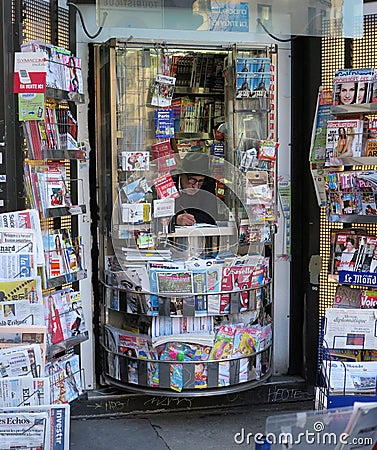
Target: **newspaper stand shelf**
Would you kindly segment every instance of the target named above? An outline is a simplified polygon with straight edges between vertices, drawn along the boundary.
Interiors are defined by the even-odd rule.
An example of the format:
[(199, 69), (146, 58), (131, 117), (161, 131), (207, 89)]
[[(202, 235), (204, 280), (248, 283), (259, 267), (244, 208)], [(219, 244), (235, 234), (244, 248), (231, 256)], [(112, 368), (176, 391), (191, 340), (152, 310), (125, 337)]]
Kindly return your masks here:
[[(347, 258), (347, 252), (343, 253), (344, 249), (337, 234), (337, 229), (331, 236), (331, 255), (330, 268), (327, 281), (339, 285), (339, 292), (348, 292), (341, 289), (353, 289), (374, 291), (377, 285), (376, 275), (367, 262), (367, 247), (373, 254), (374, 246), (367, 244), (368, 236), (374, 239), (371, 225), (376, 223), (376, 215), (368, 215), (368, 205), (370, 201), (369, 193), (374, 191), (374, 182), (377, 160), (372, 150), (369, 156), (354, 156), (342, 157), (342, 152), (358, 154), (368, 154), (367, 147), (370, 138), (374, 139), (374, 130), (366, 126), (366, 118), (374, 117), (377, 110), (377, 103), (362, 103), (346, 105), (329, 105), (331, 126), (324, 128), (325, 132), (326, 161), (323, 152), (323, 161), (327, 175), (326, 202), (328, 221), (345, 224), (339, 232), (339, 236), (344, 234), (351, 243), (353, 230), (348, 231), (351, 224), (365, 224), (365, 242), (360, 238), (357, 242), (354, 265), (342, 262)], [(318, 352), (316, 394), (316, 409), (334, 409), (353, 405), (356, 402), (377, 402), (376, 378), (373, 355), (376, 350), (375, 343), (371, 337), (375, 334), (373, 320), (364, 319), (368, 310), (373, 315), (373, 309), (369, 309), (355, 296), (353, 305), (346, 306), (346, 300), (343, 307), (333, 299), (333, 308), (327, 308), (321, 324), (321, 334), (319, 339)], [(346, 150), (341, 146), (335, 150), (339, 143), (341, 128), (347, 127), (347, 122), (351, 128), (350, 138), (353, 144), (352, 153), (346, 146)], [(357, 120), (357, 124), (350, 124), (351, 120)], [(350, 183), (345, 181), (348, 176)], [(357, 320), (361, 321), (358, 328)], [(347, 131), (347, 146), (349, 137)]]
[[(46, 71), (46, 87), (41, 105), (32, 120), (25, 120), (22, 126), (25, 138), (24, 159), (25, 184), (29, 205), (39, 211), (42, 233), (42, 242), (45, 264), (38, 269), (42, 280), (44, 316), (47, 328), (46, 373), (51, 385), (51, 403), (63, 403), (72, 401), (80, 396), (83, 376), (80, 364), (78, 346), (90, 338), (83, 314), (82, 303), (87, 300), (80, 296), (79, 281), (87, 278), (87, 270), (85, 266), (85, 251), (79, 231), (79, 223), (77, 217), (86, 213), (88, 201), (84, 194), (86, 190), (83, 179), (77, 177), (79, 162), (88, 160), (89, 148), (85, 143), (77, 141), (78, 131), (76, 116), (76, 105), (86, 102), (83, 90), (80, 60), (65, 50), (40, 41), (33, 41), (22, 44), (22, 51), (43, 53), (48, 67)], [(20, 113), (20, 119), (27, 113), (23, 109)]]
[[(272, 376), (272, 371), (270, 367), (262, 372), (258, 380), (246, 380), (242, 382), (239, 381), (240, 369), (240, 362), (248, 360), (252, 365), (254, 356), (261, 356), (267, 353), (269, 359), (271, 352), (271, 344), (266, 349), (250, 357), (237, 358), (229, 360), (207, 361), (204, 362), (208, 375), (206, 388), (195, 389), (194, 380), (195, 365), (197, 365), (198, 361), (187, 362), (183, 363), (182, 379), (183, 386), (181, 391), (178, 392), (170, 389), (170, 376), (172, 368), (178, 364), (182, 364), (175, 361), (140, 360), (136, 358), (128, 357), (123, 354), (113, 352), (104, 346), (105, 372), (104, 376), (109, 383), (124, 388), (126, 384), (128, 390), (147, 393), (153, 395), (162, 395), (178, 397), (183, 396), (201, 396), (225, 394), (251, 389), (263, 384)], [(219, 387), (219, 369), (220, 365), (225, 363), (230, 363), (230, 374), (229, 385), (224, 387)], [(159, 387), (152, 387), (147, 383), (148, 367), (149, 364), (158, 365), (159, 377)], [(129, 369), (130, 363), (136, 364), (138, 375), (137, 382), (129, 381)], [(114, 367), (119, 367), (119, 375), (114, 374)], [(116, 379), (118, 375), (121, 379)]]
[[(330, 409), (351, 406), (356, 402), (377, 402), (377, 390), (376, 377), (374, 374), (374, 387), (369, 386), (367, 392), (361, 394), (362, 388), (357, 392), (357, 387), (351, 394), (348, 386), (347, 367), (347, 357), (343, 357), (339, 355), (334, 354), (324, 338), (324, 334), (321, 334), (319, 342), (317, 377), (316, 387), (315, 406), (317, 410)], [(339, 387), (335, 390), (331, 388), (332, 381), (332, 377), (339, 366), (340, 369), (337, 374), (338, 382)], [(322, 323), (324, 327), (327, 319), (323, 318)], [(345, 341), (348, 336), (342, 336)], [(354, 360), (353, 363), (358, 364)], [(363, 381), (359, 381), (360, 385)], [(370, 376), (373, 378), (373, 374)]]

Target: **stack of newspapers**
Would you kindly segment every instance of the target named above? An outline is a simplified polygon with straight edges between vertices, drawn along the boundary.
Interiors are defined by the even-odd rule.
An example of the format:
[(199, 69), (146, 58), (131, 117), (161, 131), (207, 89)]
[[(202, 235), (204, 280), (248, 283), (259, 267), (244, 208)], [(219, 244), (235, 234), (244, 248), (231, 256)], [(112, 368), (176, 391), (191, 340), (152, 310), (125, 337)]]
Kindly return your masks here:
[[(13, 344), (9, 347), (0, 349), (0, 448), (10, 448), (17, 442), (18, 447), (27, 449), (36, 448), (55, 449), (59, 448), (69, 450), (69, 430), (70, 410), (69, 404), (50, 404), (50, 385), (49, 378), (40, 375), (45, 372), (41, 344), (37, 344), (17, 345)], [(34, 335), (34, 339), (38, 340), (40, 333), (29, 333)], [(3, 333), (0, 340), (4, 340)]]
[[(44, 262), (40, 228), (37, 211), (30, 210), (0, 214), (0, 449), (8, 448), (39, 449), (56, 449), (69, 450), (70, 407), (67, 401), (58, 402), (53, 395), (52, 378), (45, 367), (48, 338), (41, 283), (41, 279), (37, 272), (37, 267), (41, 267)], [(68, 371), (64, 378), (69, 379)]]

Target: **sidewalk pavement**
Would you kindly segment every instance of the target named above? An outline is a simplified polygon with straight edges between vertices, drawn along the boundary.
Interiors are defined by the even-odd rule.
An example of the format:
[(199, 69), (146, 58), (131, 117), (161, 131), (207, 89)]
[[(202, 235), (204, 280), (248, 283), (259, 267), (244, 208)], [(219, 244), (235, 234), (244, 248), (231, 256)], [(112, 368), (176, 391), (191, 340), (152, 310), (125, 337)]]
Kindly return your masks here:
[(200, 450), (204, 449), (229, 450), (245, 447), (254, 450), (255, 446), (254, 441), (239, 443), (235, 439), (235, 435), (244, 429), (245, 434), (250, 433), (265, 433), (265, 420), (269, 416), (301, 411), (308, 411), (313, 409), (313, 400), (296, 402), (271, 403), (264, 405), (252, 405), (194, 410), (188, 410), (184, 412), (173, 411), (169, 412), (137, 413), (126, 415), (98, 418), (72, 418), (71, 423), (71, 433), (70, 450), (82, 450), (86, 448), (93, 450), (123, 450), (128, 449), (139, 450)]

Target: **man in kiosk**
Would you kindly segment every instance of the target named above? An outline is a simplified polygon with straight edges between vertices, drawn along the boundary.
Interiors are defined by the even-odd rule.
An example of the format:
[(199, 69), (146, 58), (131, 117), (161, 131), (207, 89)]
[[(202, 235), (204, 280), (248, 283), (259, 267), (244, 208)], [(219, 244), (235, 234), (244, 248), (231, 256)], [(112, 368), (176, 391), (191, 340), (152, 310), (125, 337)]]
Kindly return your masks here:
[(182, 162), (178, 175), (173, 176), (180, 197), (176, 199), (175, 210), (176, 212), (173, 218), (174, 224), (178, 226), (200, 226), (200, 224), (205, 224), (216, 225), (217, 215), (217, 198), (215, 194), (216, 188), (216, 183), (214, 179), (209, 176), (209, 158), (207, 154), (193, 152), (187, 153)]

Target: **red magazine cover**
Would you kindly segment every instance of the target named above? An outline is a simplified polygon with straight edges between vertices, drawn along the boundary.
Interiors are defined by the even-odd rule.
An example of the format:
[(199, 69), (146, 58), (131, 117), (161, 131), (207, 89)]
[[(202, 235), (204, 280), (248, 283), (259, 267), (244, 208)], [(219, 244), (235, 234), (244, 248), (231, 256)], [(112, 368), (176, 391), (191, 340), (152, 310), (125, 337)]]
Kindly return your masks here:
[(170, 173), (161, 176), (153, 180), (153, 183), (156, 189), (158, 195), (161, 199), (170, 197), (177, 198), (179, 197), (179, 194), (172, 177)]
[(231, 269), (232, 277), (233, 291), (239, 291), (239, 311), (243, 312), (249, 309), (249, 298), (250, 286), (257, 281), (253, 277), (256, 267), (248, 265), (244, 266), (240, 266), (232, 266)]
[[(231, 268), (227, 267), (222, 268), (221, 291), (232, 291), (233, 287), (232, 275)], [(220, 296), (220, 314), (226, 314), (230, 312), (230, 293), (221, 293)]]
[(151, 146), (152, 152), (154, 158), (157, 162), (157, 166), (159, 173), (165, 173), (176, 168), (176, 163), (174, 157), (174, 153), (169, 140), (168, 140), (154, 144)]

